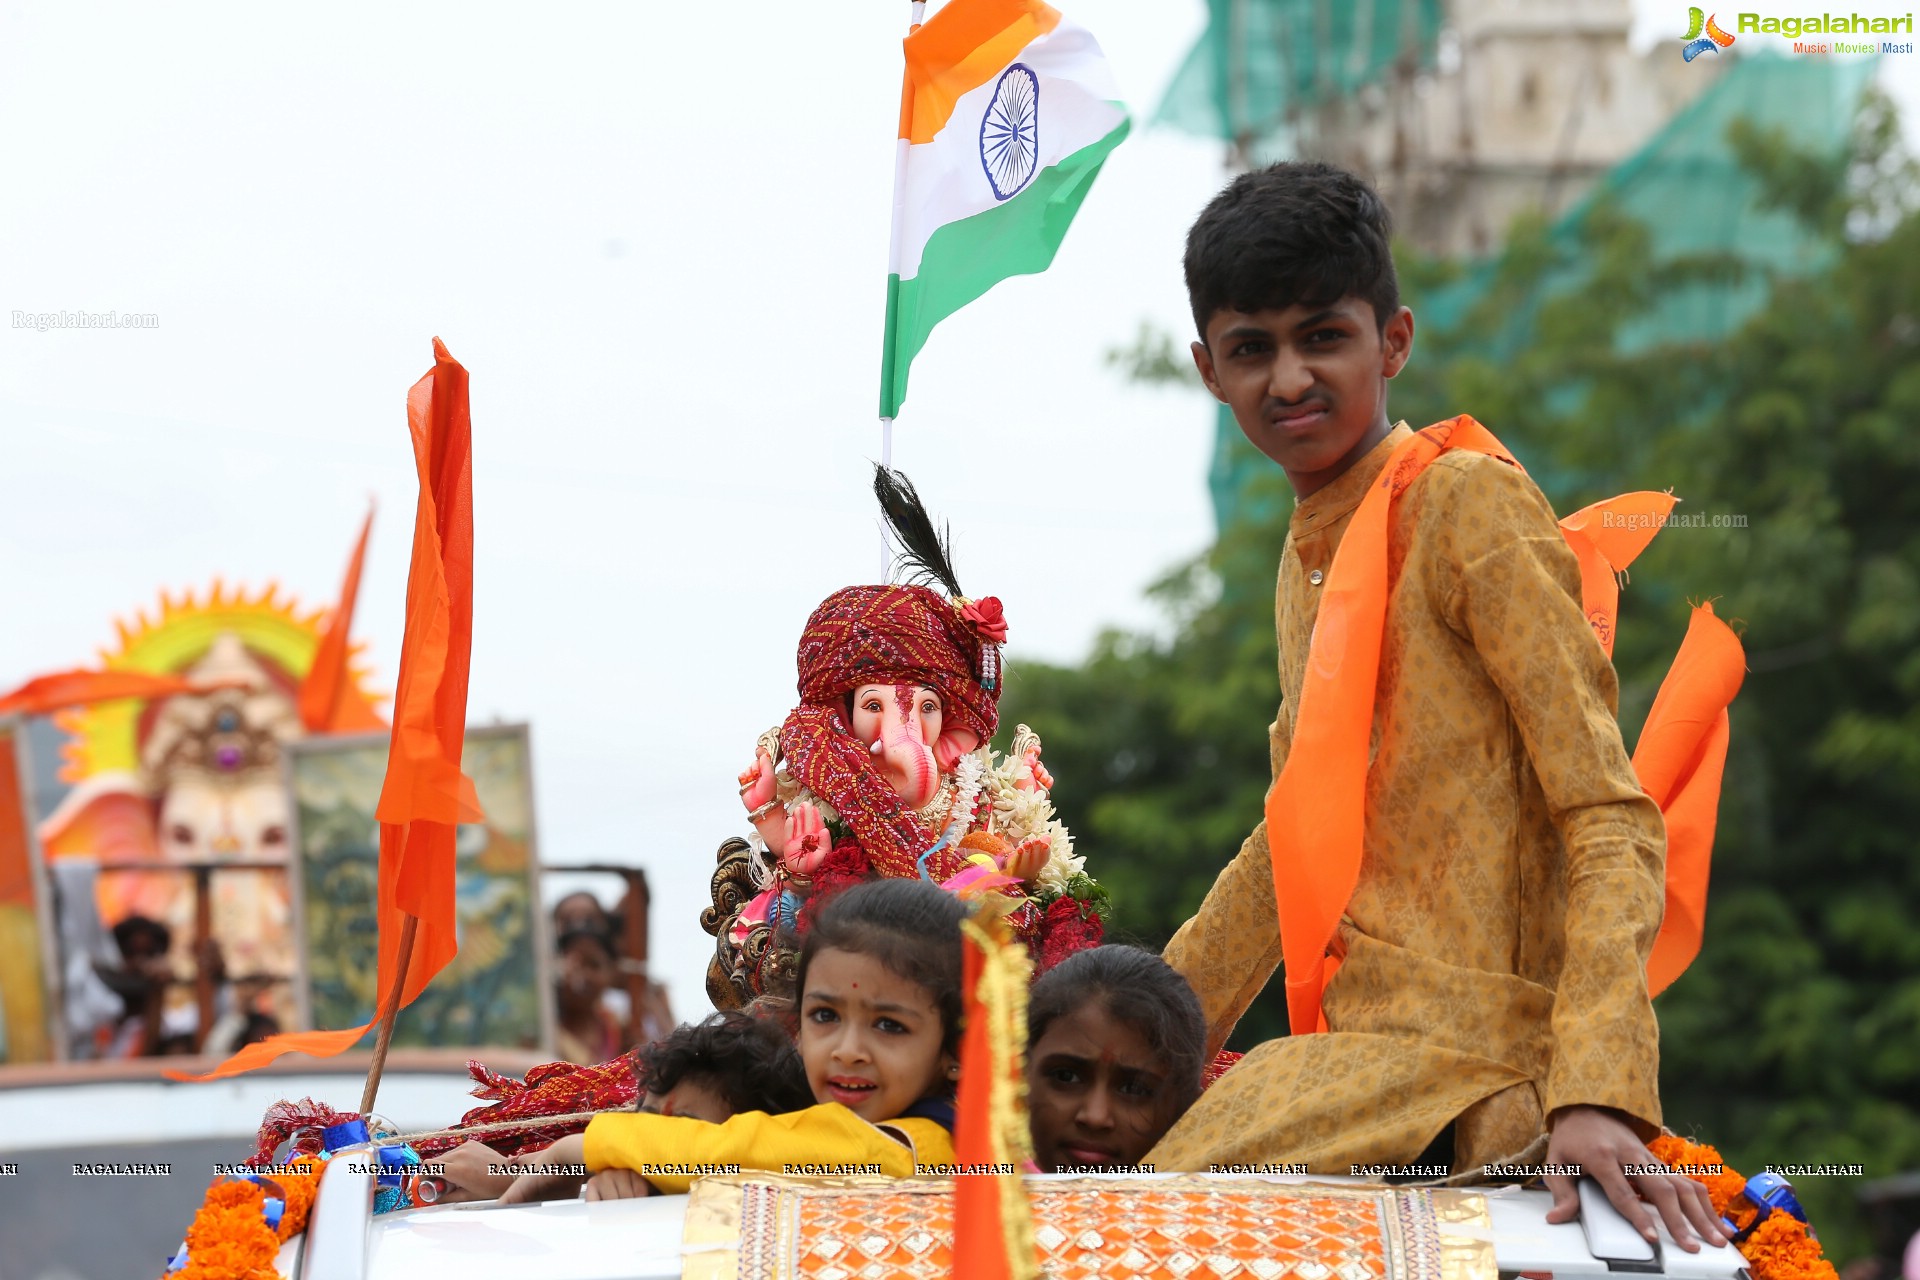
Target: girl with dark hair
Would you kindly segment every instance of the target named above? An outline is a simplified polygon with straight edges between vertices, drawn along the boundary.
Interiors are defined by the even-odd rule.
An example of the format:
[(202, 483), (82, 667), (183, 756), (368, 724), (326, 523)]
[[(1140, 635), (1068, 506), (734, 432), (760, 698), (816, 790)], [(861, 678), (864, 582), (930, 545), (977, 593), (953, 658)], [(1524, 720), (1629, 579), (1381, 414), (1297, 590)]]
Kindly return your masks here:
[(1031, 1132), (1040, 1169), (1051, 1172), (1136, 1166), (1201, 1093), (1206, 1027), (1199, 1003), (1185, 979), (1154, 954), (1132, 946), (1107, 945), (1073, 954), (1042, 976), (1032, 988), (1029, 1003), (1028, 1076)]
[(702, 1167), (729, 1166), (778, 1172), (860, 1172), (907, 1178), (922, 1166), (952, 1164), (953, 1087), (957, 1078), (962, 980), (961, 922), (967, 910), (956, 898), (924, 880), (890, 879), (857, 885), (828, 900), (813, 919), (797, 964), (798, 1051), (816, 1105), (780, 1116), (746, 1111), (716, 1125), (687, 1116), (603, 1112), (585, 1131), (517, 1160), (531, 1170), (501, 1197), (503, 1202), (538, 1199), (568, 1188), (567, 1178), (544, 1170), (583, 1165), (593, 1174), (585, 1197), (591, 1200), (686, 1191)]

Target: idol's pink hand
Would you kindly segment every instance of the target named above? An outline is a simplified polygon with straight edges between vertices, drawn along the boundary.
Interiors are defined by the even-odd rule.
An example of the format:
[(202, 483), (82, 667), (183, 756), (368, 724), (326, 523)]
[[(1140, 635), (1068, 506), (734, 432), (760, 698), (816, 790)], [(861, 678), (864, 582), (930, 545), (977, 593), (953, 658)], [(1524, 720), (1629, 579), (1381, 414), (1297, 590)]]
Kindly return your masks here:
[(741, 799), (746, 809), (750, 812), (758, 809), (773, 799), (776, 793), (775, 768), (769, 755), (763, 747), (757, 751), (754, 765), (738, 776)]
[(1002, 869), (1006, 874), (1024, 882), (1029, 882), (1035, 879), (1046, 865), (1050, 856), (1050, 839), (1043, 836), (1024, 840), (1013, 852), (1008, 855)]
[(1025, 762), (1032, 787), (1022, 785), (1021, 789), (1031, 790), (1034, 786), (1042, 790), (1051, 790), (1055, 780), (1040, 761), (1040, 747), (1032, 746), (1025, 751)]
[(790, 807), (787, 815), (786, 838), (783, 860), (790, 872), (799, 877), (809, 878), (824, 861), (830, 847), (830, 837), (818, 809), (813, 803), (804, 801)]

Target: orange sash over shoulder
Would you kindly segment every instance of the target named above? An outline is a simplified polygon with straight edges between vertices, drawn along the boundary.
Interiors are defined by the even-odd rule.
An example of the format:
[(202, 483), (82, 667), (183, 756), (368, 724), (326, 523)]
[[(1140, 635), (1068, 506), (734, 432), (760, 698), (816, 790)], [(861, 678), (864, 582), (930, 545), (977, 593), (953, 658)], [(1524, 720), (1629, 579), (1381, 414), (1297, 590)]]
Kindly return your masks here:
[[(1286, 765), (1270, 789), (1264, 806), (1281, 934), (1290, 1025), (1294, 1035), (1325, 1029), (1320, 997), (1339, 962), (1326, 954), (1358, 880), (1364, 845), (1365, 788), (1388, 591), (1387, 550), (1391, 504), (1433, 460), (1449, 449), (1472, 449), (1519, 468), (1517, 460), (1476, 420), (1464, 415), (1419, 431), (1396, 449), (1357, 509), (1341, 541), (1318, 611)], [(1737, 691), (1745, 659), (1736, 637), (1703, 605), (1643, 732), (1635, 770), (1668, 819), (1668, 907), (1654, 954), (1654, 991), (1676, 978), (1698, 950), (1715, 813), (1727, 741), (1726, 705)], [(1560, 522), (1581, 567), (1582, 606), (1599, 642), (1611, 656), (1618, 592), (1616, 576), (1646, 546), (1675, 502), (1671, 495), (1640, 492), (1592, 505)]]

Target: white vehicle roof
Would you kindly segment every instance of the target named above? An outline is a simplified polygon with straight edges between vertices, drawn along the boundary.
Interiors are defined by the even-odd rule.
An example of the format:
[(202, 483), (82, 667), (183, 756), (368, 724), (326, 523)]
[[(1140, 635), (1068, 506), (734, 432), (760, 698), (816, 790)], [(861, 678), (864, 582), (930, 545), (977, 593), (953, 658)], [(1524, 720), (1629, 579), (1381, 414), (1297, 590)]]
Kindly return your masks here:
[[(683, 1274), (682, 1224), (689, 1198), (683, 1195), (594, 1203), (575, 1200), (508, 1206), (489, 1203), (434, 1206), (374, 1217), (371, 1212), (371, 1177), (341, 1162), (327, 1170), (307, 1237), (289, 1242), (279, 1261), (285, 1280), (413, 1280), (445, 1274), (464, 1280), (663, 1280)], [(1588, 1181), (1581, 1222), (1547, 1224), (1550, 1193), (1510, 1186), (1474, 1189), (1487, 1196), (1497, 1268), (1504, 1276), (1519, 1272), (1552, 1273), (1556, 1278), (1621, 1272), (1686, 1280), (1744, 1280), (1745, 1261), (1731, 1245), (1686, 1253), (1661, 1228), (1659, 1249), (1651, 1250)], [(1275, 1182), (1354, 1182), (1350, 1179), (1273, 1177)], [(1148, 1179), (1166, 1175), (1110, 1175)]]

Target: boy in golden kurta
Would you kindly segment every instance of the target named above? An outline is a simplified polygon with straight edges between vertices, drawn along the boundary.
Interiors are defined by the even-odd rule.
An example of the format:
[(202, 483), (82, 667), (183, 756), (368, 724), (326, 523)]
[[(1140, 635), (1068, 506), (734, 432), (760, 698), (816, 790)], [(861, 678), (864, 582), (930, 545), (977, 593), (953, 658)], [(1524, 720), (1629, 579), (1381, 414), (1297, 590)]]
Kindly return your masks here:
[[(1200, 340), (1191, 347), (1202, 379), (1261, 452), (1284, 469), (1298, 497), (1281, 561), (1275, 606), (1282, 702), (1269, 734), (1275, 779), (1287, 772), (1304, 694), (1323, 707), (1358, 634), (1345, 606), (1314, 636), (1335, 573), (1378, 575), (1377, 677), (1365, 683), (1351, 802), (1356, 870), (1328, 923), (1324, 973), (1287, 977), (1295, 1035), (1258, 1046), (1211, 1088), (1147, 1157), (1160, 1170), (1203, 1170), (1214, 1164), (1304, 1162), (1322, 1174), (1447, 1157), (1460, 1174), (1494, 1163), (1581, 1167), (1649, 1238), (1649, 1204), (1686, 1249), (1723, 1239), (1700, 1183), (1661, 1172), (1644, 1144), (1659, 1127), (1657, 1028), (1643, 971), (1662, 917), (1665, 842), (1661, 814), (1636, 781), (1615, 720), (1616, 674), (1581, 610), (1579, 571), (1542, 493), (1479, 426), (1461, 418), (1485, 445), (1429, 447), (1387, 417), (1387, 385), (1411, 355), (1414, 316), (1399, 300), (1385, 205), (1362, 180), (1325, 164), (1284, 164), (1237, 178), (1204, 211), (1189, 235), (1184, 268)], [(1281, 962), (1286, 868), (1269, 853), (1269, 820), (1256, 827), (1164, 955), (1200, 995), (1215, 1052)], [(1370, 489), (1392, 491), (1374, 565), (1335, 557)], [(1341, 804), (1339, 789), (1314, 786), (1323, 760), (1300, 758), (1289, 781), (1311, 808)], [(1556, 1222), (1578, 1212), (1573, 1178), (1550, 1175)]]

